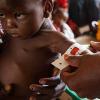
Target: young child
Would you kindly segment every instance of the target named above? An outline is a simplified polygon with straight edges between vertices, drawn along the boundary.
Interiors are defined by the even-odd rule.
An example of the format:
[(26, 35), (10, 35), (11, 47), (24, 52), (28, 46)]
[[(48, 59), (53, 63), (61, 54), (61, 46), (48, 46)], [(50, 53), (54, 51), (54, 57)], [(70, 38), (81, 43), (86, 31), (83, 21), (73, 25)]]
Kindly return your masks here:
[(4, 97), (3, 100), (28, 100), (29, 95), (30, 97), (31, 92), (29, 89), (29, 85), (32, 83), (36, 83), (38, 82), (40, 78), (52, 76), (51, 75), (53, 67), (49, 65), (54, 61), (54, 60), (57, 56), (56, 54), (52, 52), (50, 48), (54, 45), (51, 44), (55, 43), (56, 45), (60, 45), (57, 42), (63, 41), (67, 42), (62, 46), (64, 47), (62, 51), (66, 50), (68, 46), (72, 44), (72, 42), (68, 42), (66, 38), (65, 38), (63, 34), (59, 34), (56, 32), (51, 32), (49, 31), (45, 32), (43, 31), (48, 29), (52, 31), (54, 30), (54, 28), (51, 23), (49, 19), (45, 19), (49, 16), (49, 14), (52, 10), (52, 0), (0, 0), (0, 17), (2, 28), (4, 34), (2, 37), (3, 43), (1, 44), (0, 51), (0, 82), (5, 85), (10, 84), (14, 84), (15, 87), (13, 92), (11, 95), (7, 96)]
[(56, 0), (54, 3), (54, 8), (52, 14), (52, 18), (53, 24), (58, 32), (63, 32), (67, 38), (74, 39), (74, 34), (71, 29), (66, 22), (67, 22), (69, 17), (68, 16), (68, 0)]

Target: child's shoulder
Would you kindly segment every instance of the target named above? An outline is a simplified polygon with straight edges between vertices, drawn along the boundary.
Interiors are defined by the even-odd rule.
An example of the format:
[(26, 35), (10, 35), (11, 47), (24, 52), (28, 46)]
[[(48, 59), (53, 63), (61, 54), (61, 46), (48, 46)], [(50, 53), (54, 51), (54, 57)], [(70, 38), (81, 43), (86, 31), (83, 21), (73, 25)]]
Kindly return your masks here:
[(56, 30), (51, 20), (52, 19), (47, 18), (44, 20), (44, 24), (43, 22), (42, 26), (40, 30), (45, 30), (43, 29), (47, 30), (45, 29), (53, 31)]
[[(50, 44), (54, 36), (54, 32), (52, 32), (56, 30), (55, 29), (50, 19), (48, 18), (47, 20), (46, 18), (40, 29), (36, 35), (35, 37), (34, 35), (34, 41), (33, 42), (37, 44), (35, 45), (39, 45), (46, 46), (48, 44)], [(51, 38), (52, 38), (52, 39), (51, 40)]]

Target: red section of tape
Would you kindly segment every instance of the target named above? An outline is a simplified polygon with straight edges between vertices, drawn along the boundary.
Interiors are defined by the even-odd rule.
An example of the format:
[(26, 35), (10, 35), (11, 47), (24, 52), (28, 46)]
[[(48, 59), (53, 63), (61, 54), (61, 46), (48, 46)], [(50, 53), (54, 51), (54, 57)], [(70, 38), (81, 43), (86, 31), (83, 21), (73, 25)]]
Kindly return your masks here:
[(79, 50), (79, 48), (75, 47), (74, 47), (71, 52), (72, 55), (76, 55), (76, 54)]

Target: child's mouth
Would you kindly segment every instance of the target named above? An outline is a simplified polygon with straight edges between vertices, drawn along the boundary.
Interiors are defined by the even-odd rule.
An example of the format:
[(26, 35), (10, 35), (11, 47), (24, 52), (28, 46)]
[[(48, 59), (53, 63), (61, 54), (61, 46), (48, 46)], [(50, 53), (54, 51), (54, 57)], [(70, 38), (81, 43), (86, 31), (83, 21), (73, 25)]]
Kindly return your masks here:
[(12, 33), (8, 34), (11, 35), (13, 37), (19, 37), (18, 34)]
[(7, 31), (5, 34), (7, 33), (9, 36), (14, 37), (19, 37), (18, 33), (11, 31)]
[(5, 36), (7, 34), (12, 37), (16, 38), (20, 36), (16, 33), (7, 32), (6, 34), (5, 32)]
[(19, 36), (17, 32), (12, 30), (4, 30), (3, 33), (4, 31), (4, 35), (8, 35), (7, 34), (12, 37), (19, 37)]

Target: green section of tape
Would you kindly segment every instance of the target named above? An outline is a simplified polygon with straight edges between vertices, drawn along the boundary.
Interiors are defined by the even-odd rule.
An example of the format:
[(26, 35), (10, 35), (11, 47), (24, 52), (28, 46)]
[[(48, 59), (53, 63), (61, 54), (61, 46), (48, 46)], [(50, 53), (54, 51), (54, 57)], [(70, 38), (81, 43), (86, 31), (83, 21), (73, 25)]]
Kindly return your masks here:
[(66, 86), (64, 90), (65, 92), (71, 96), (73, 100), (89, 100), (86, 98), (80, 98), (75, 92), (71, 90)]

